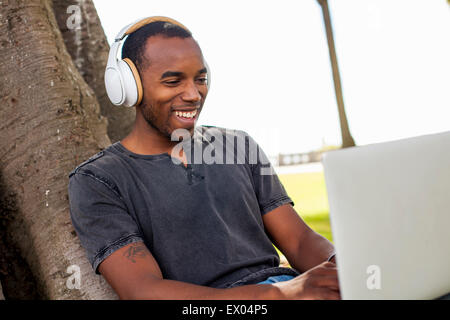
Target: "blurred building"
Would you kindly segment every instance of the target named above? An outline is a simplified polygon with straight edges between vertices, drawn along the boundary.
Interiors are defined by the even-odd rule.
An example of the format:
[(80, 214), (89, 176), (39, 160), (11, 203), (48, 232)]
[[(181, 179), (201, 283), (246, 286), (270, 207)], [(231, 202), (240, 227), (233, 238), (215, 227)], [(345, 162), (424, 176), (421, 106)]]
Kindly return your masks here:
[(272, 162), (273, 164), (277, 163), (278, 166), (285, 166), (292, 165), (305, 164), (315, 162), (319, 162), (321, 161), (322, 151), (310, 151), (312, 152), (304, 153), (281, 154), (279, 154), (276, 160), (276, 162)]

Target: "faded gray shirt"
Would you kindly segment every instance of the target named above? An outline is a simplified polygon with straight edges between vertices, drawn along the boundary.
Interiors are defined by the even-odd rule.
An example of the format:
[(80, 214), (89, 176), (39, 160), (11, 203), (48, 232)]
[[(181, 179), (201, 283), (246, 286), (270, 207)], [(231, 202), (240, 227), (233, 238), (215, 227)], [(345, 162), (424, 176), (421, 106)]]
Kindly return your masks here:
[(273, 170), (260, 148), (258, 158), (253, 157), (256, 144), (245, 132), (214, 127), (201, 126), (196, 128), (194, 137), (186, 140), (182, 144), (188, 159), (188, 166), (178, 163), (169, 154), (141, 155), (130, 152), (118, 142), (110, 146), (80, 165), (70, 173), (69, 187), (70, 210), (72, 222), (94, 270), (98, 273), (98, 265), (116, 250), (132, 242), (143, 241), (159, 264), (164, 278), (213, 287), (225, 287), (243, 278), (266, 269), (278, 270), (279, 257), (264, 229), (262, 216), (279, 206), (292, 202)]

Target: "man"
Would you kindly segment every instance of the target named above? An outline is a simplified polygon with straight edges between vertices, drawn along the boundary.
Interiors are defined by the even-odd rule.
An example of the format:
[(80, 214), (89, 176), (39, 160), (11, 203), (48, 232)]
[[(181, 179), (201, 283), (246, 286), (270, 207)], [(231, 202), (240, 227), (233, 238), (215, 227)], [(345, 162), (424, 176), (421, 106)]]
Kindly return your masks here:
[[(333, 245), (308, 227), (293, 209), (292, 202), (275, 174), (268, 174), (261, 159), (252, 162), (250, 152), (255, 142), (242, 131), (195, 126), (208, 92), (208, 70), (199, 47), (189, 31), (177, 22), (167, 19), (149, 23), (132, 32), (125, 41), (121, 57), (130, 59), (136, 66), (142, 82), (143, 94), (142, 102), (137, 104), (135, 126), (129, 135), (79, 166), (70, 174), (69, 191), (71, 216), (75, 228), (95, 271), (103, 276), (122, 299), (339, 299), (339, 292)], [(218, 160), (220, 141), (245, 141), (243, 150), (238, 144), (225, 148), (226, 157), (234, 162), (193, 161), (197, 149), (204, 155), (213, 142), (212, 135), (216, 143), (210, 155)], [(278, 255), (273, 244), (281, 250), (293, 268), (280, 268)], [(181, 143), (174, 137), (176, 132), (187, 132), (191, 137), (184, 135)]]

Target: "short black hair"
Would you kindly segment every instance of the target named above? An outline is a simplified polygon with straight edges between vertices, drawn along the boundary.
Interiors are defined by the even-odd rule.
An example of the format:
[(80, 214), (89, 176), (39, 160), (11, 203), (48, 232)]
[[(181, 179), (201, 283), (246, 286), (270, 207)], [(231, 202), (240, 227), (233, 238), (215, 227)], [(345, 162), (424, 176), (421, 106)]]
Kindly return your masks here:
[(141, 71), (148, 65), (144, 55), (144, 52), (146, 41), (149, 37), (157, 35), (162, 35), (169, 38), (175, 37), (184, 38), (192, 38), (192, 35), (190, 31), (170, 22), (162, 21), (155, 21), (140, 28), (128, 36), (122, 48), (122, 59), (128, 58), (135, 64), (139, 71)]

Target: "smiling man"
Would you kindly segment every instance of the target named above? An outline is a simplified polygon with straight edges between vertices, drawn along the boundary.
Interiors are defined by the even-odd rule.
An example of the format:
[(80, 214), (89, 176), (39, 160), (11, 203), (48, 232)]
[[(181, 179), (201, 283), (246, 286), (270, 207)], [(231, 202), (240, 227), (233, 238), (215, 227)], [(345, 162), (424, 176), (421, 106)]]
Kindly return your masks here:
[[(122, 59), (136, 67), (134, 78), (142, 89), (142, 97), (137, 99), (135, 124), (131, 133), (120, 142), (115, 143), (79, 166), (70, 174), (69, 193), (72, 222), (95, 272), (102, 274), (122, 299), (335, 299), (340, 298), (335, 262), (331, 262), (334, 249), (330, 242), (310, 229), (293, 209), (293, 203), (275, 174), (264, 174), (264, 166), (269, 165), (263, 152), (255, 159), (251, 154), (256, 142), (243, 131), (195, 125), (200, 114), (208, 91), (208, 69), (199, 46), (187, 29), (176, 21), (166, 18), (139, 21), (126, 38), (122, 51)], [(228, 161), (192, 161), (196, 156), (194, 151), (212, 150), (216, 160), (223, 154)], [(292, 268), (279, 267), (279, 257), (273, 245), (277, 246), (287, 258)], [(180, 143), (174, 136), (178, 132), (184, 132), (181, 152), (173, 152)], [(228, 142), (244, 141), (236, 145)]]

